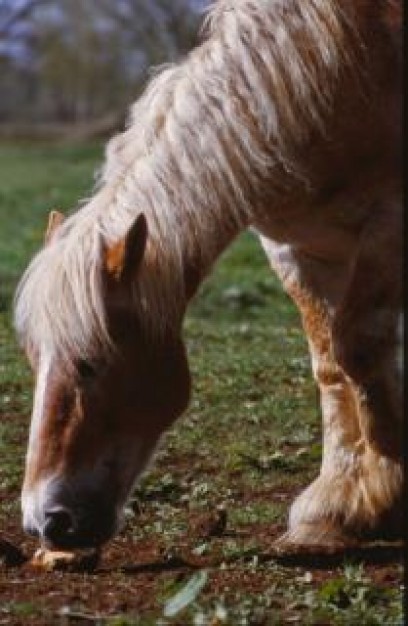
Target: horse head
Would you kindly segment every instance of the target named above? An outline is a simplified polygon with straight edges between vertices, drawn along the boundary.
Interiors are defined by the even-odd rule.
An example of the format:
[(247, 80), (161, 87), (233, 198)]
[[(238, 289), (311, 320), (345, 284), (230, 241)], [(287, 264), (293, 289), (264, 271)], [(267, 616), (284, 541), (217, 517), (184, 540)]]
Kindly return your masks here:
[[(184, 348), (180, 336), (170, 336), (154, 341), (147, 337), (142, 325), (132, 309), (132, 285), (144, 256), (148, 234), (145, 216), (139, 215), (125, 237), (112, 246), (100, 248), (103, 256), (101, 285), (107, 327), (111, 344), (109, 350), (94, 348), (91, 357), (77, 355), (68, 364), (49, 339), (38, 333), (35, 341), (25, 342), (26, 352), (35, 374), (35, 392), (22, 501), (24, 527), (29, 533), (39, 536), (46, 546), (65, 548), (88, 547), (101, 544), (110, 538), (120, 527), (121, 513), (135, 481), (145, 467), (164, 431), (185, 408), (189, 398), (190, 380)], [(59, 246), (58, 235), (62, 219), (55, 213), (50, 216), (45, 245)], [(58, 316), (58, 302), (54, 302), (55, 315)]]

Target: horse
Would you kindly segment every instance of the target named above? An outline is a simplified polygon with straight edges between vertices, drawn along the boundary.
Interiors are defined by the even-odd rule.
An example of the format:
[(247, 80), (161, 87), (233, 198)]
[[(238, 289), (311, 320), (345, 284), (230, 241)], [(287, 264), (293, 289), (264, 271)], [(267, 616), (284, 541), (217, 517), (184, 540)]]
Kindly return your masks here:
[(103, 545), (119, 531), (126, 501), (164, 434), (188, 405), (191, 382), (181, 327), (188, 304), (220, 255), (246, 228), (256, 232), (272, 268), (299, 309), (310, 350), (312, 369), (321, 397), (323, 452), (319, 476), (292, 502), (285, 534), (275, 540), (282, 550), (342, 548), (367, 540), (399, 537), (402, 529), (403, 460), (401, 369), (402, 313), (401, 34), (402, 2), (398, 0), (219, 0), (208, 10), (200, 42), (184, 59), (160, 69), (131, 108), (126, 128), (107, 143), (104, 165), (92, 194), (67, 217), (51, 212), (44, 244), (29, 264), (17, 288), (14, 313), (17, 336), (35, 374), (35, 389), (22, 496), (23, 527), (48, 547), (72, 549)]

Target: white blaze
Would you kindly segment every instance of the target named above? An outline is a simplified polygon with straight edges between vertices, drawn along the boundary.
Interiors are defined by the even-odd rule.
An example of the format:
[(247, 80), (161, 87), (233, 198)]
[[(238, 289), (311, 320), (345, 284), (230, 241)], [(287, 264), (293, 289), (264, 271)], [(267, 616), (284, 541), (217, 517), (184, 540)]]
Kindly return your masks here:
[(37, 449), (40, 435), (42, 421), (45, 405), (46, 390), (52, 362), (51, 355), (48, 351), (40, 351), (40, 357), (34, 399), (29, 438), (27, 454), (27, 463), (29, 463), (33, 457)]
[[(50, 372), (52, 359), (51, 354), (47, 351), (41, 350), (40, 355), (34, 399), (26, 461), (27, 468), (38, 452), (40, 434), (45, 405), (46, 390)], [(36, 501), (38, 494), (42, 494), (43, 490), (43, 480), (40, 485), (36, 485), (34, 490), (29, 490), (23, 489), (22, 498), (22, 505), (24, 524), (35, 528), (37, 527), (36, 520)]]

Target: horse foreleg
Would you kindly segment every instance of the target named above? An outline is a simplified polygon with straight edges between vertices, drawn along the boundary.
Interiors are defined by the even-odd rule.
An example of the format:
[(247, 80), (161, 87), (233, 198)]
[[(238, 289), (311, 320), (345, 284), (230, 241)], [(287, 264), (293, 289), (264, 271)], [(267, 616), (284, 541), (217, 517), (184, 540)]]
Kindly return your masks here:
[[(363, 421), (364, 403), (360, 388), (339, 361), (333, 340), (333, 321), (338, 303), (338, 294), (342, 292), (348, 272), (344, 269), (317, 261), (293, 255), (289, 248), (278, 246), (268, 240), (263, 240), (263, 244), (273, 267), (280, 277), (286, 290), (291, 296), (299, 308), (311, 352), (313, 373), (320, 390), (323, 425), (323, 456), (320, 475), (295, 501), (290, 510), (288, 531), (279, 541), (281, 548), (289, 544), (298, 548), (346, 546), (370, 534), (379, 534), (390, 509), (390, 501), (396, 499), (395, 494), (401, 491), (401, 463), (399, 458), (376, 456), (373, 448), (367, 444)], [(381, 499), (380, 493), (388, 495)]]
[(291, 283), (287, 289), (300, 310), (303, 324), (308, 340), (311, 356), (313, 373), (320, 391), (323, 432), (323, 457), (319, 476), (294, 502), (290, 510), (288, 531), (280, 540), (281, 547), (285, 543), (310, 546), (347, 545), (354, 541), (355, 537), (353, 530), (359, 525), (364, 513), (364, 496), (356, 486), (361, 478), (361, 433), (358, 416), (358, 401), (355, 387), (345, 374), (334, 357), (330, 329), (330, 317), (325, 304), (305, 287), (297, 283)]
[(362, 451), (361, 460), (361, 481), (364, 486), (364, 494), (366, 506), (363, 533), (378, 536), (402, 534), (403, 492), (403, 424), (402, 367), (400, 356), (400, 346), (402, 339), (401, 309), (402, 305), (402, 232), (400, 203), (388, 204), (388, 211), (379, 211), (364, 230), (354, 265), (351, 279), (334, 317), (332, 335), (335, 356), (342, 368), (355, 383)]

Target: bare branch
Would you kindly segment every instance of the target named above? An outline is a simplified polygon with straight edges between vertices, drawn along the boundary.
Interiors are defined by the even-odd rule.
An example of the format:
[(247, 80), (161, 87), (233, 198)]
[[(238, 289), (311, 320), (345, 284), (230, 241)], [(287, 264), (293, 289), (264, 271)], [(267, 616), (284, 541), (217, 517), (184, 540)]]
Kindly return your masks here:
[(16, 7), (9, 6), (9, 10), (3, 10), (6, 14), (4, 20), (0, 22), (0, 37), (4, 37), (9, 35), (14, 27), (19, 23), (25, 22), (40, 5), (45, 3), (48, 0), (27, 0), (27, 1), (16, 8)]

